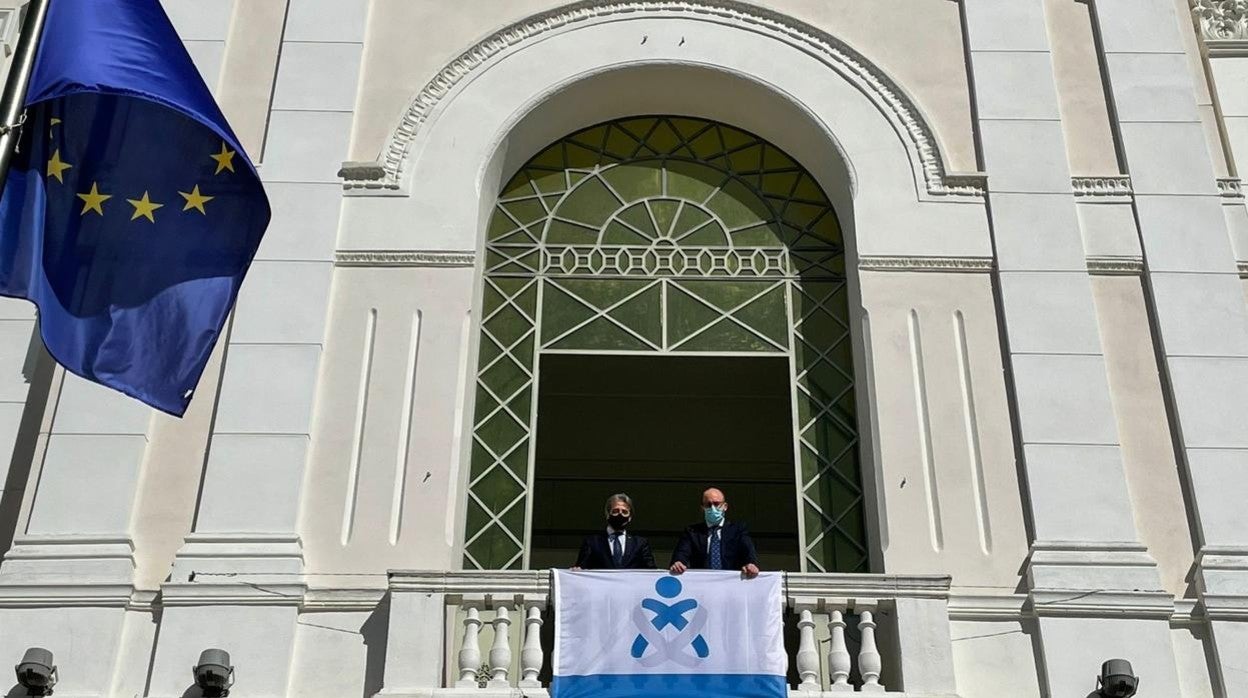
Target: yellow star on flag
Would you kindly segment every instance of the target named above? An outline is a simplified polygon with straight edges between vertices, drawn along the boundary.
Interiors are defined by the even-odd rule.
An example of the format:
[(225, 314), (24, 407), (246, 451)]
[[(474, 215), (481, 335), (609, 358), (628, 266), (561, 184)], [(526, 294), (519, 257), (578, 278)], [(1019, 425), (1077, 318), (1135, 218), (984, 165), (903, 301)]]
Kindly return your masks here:
[(150, 201), (148, 192), (145, 191), (142, 198), (138, 200), (126, 200), (136, 209), (130, 220), (135, 220), (141, 217), (145, 217), (151, 222), (155, 223), (153, 214), (155, 210), (164, 206), (163, 204), (155, 203)]
[(202, 214), (206, 215), (204, 204), (214, 199), (216, 197), (208, 196), (203, 196), (200, 192), (197, 184), (190, 193), (178, 192), (186, 201), (183, 211), (194, 209), (198, 210)]
[(66, 163), (60, 159), (59, 150), (58, 148), (52, 155), (48, 162), (47, 169), (47, 176), (56, 178), (58, 182), (63, 183), (63, 171), (73, 168), (71, 164)]
[(89, 211), (94, 211), (102, 217), (103, 213), (101, 204), (112, 197), (112, 195), (105, 195), (98, 192), (98, 183), (93, 183), (90, 192), (83, 194), (76, 194), (76, 196), (84, 201), (84, 205), (80, 215), (84, 215)]
[(214, 174), (219, 174), (224, 170), (235, 171), (232, 160), (236, 153), (235, 151), (228, 150), (226, 145), (223, 141), (221, 152), (209, 156), (217, 162), (217, 168)]
[(54, 127), (62, 123), (62, 119), (54, 117), (51, 117), (49, 127), (49, 137), (53, 136), (52, 130)]

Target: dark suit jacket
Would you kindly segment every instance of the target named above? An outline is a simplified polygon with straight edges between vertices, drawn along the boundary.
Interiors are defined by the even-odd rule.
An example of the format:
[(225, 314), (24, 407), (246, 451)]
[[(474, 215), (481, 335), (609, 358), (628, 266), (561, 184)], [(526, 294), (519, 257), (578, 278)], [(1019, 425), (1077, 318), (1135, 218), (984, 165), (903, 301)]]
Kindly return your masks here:
[[(578, 555), (576, 566), (586, 570), (599, 569), (617, 569), (613, 561), (608, 534), (605, 530), (585, 537)], [(619, 569), (654, 569), (656, 565), (650, 545), (646, 539), (632, 532), (627, 532), (624, 541), (624, 547), (622, 559)]]
[[(730, 570), (739, 570), (747, 564), (758, 564), (757, 552), (745, 524), (729, 522), (724, 525), (720, 534), (723, 569)], [(678, 541), (672, 556), (672, 563), (681, 562), (691, 569), (705, 569), (709, 568), (708, 543), (708, 526), (704, 523), (698, 523), (685, 529)]]

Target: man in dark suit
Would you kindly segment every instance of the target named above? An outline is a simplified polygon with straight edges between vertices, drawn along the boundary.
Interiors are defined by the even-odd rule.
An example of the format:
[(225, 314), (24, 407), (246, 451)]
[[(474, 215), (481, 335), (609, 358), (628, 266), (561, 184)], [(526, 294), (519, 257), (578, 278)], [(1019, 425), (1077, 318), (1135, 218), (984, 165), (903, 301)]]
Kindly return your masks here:
[(744, 524), (726, 522), (728, 504), (723, 493), (714, 487), (703, 492), (702, 499), (704, 521), (688, 527), (679, 539), (673, 554), (669, 571), (678, 575), (689, 569), (740, 570), (747, 579), (759, 575), (758, 559), (756, 549)]
[(618, 569), (654, 569), (656, 565), (650, 545), (645, 538), (626, 531), (633, 518), (634, 511), (633, 502), (627, 494), (619, 493), (608, 498), (604, 509), (607, 519), (606, 529), (585, 537), (573, 570)]

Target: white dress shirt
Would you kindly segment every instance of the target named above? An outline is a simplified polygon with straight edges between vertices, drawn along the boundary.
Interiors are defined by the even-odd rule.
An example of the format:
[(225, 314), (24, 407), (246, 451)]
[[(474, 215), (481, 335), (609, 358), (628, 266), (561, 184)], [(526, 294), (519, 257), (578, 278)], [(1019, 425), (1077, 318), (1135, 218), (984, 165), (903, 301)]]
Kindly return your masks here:
[[(619, 543), (621, 547), (621, 556), (623, 557), (627, 550), (627, 533), (622, 530), (619, 533)], [(611, 536), (616, 533), (615, 529), (609, 525), (607, 526), (608, 540), (608, 552), (613, 554)]]

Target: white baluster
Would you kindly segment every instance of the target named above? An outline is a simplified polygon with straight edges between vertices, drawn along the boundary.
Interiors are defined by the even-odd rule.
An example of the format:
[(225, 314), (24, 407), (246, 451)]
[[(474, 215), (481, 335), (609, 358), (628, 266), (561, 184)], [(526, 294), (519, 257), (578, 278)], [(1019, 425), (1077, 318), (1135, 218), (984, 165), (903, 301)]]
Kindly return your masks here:
[(798, 688), (801, 691), (812, 691), (817, 692), (821, 689), (818, 672), (818, 655), (814, 635), (815, 624), (810, 609), (803, 609), (800, 613), (800, 618), (798, 624), (800, 641), (796, 659), (797, 669), (801, 682)]
[(851, 669), (851, 656), (847, 648), (845, 637), (845, 624), (842, 611), (838, 610), (832, 610), (829, 623), (830, 639), (828, 657), (828, 663), (831, 675), (831, 683), (830, 690), (834, 692), (852, 692), (854, 687), (847, 682)]
[(496, 610), (496, 616), (493, 622), (494, 634), (494, 640), (489, 653), (490, 668), (492, 676), (487, 686), (491, 688), (508, 687), (508, 674), (512, 657), (509, 634), (510, 620), (508, 606), (499, 606)]
[(878, 682), (882, 667), (881, 657), (878, 651), (875, 638), (875, 632), (876, 624), (873, 620), (873, 612), (863, 610), (860, 614), (860, 621), (858, 625), (861, 636), (861, 647), (859, 655), (859, 670), (864, 682), (860, 690), (864, 692), (885, 692), (885, 687)]
[(528, 608), (523, 646), (521, 653), (521, 669), (522, 675), (519, 684), (520, 688), (540, 688), (540, 683), (537, 678), (541, 668), (543, 659), (540, 638), (540, 631), (543, 624), (540, 606), (531, 604)]
[(466, 610), (462, 643), (458, 656), (458, 664), (460, 677), (456, 684), (457, 688), (478, 688), (477, 672), (481, 664), (481, 654), (479, 642), (479, 630), (482, 623), (479, 617), (479, 610), (474, 606), (468, 606)]

